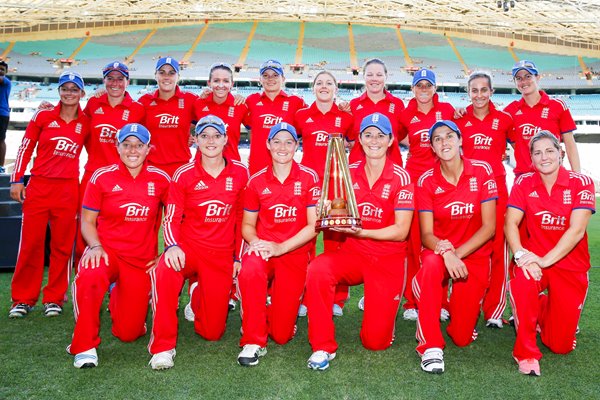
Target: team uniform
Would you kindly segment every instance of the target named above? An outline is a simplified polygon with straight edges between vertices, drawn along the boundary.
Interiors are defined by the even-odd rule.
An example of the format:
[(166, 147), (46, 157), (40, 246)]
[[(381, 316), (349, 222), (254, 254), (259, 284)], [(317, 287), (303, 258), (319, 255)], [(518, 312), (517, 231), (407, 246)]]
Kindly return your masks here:
[(494, 104), (489, 102), (489, 112), (482, 121), (473, 114), (473, 106), (469, 105), (464, 116), (456, 121), (462, 135), (462, 144), (463, 154), (466, 158), (485, 161), (491, 166), (496, 182), (498, 197), (496, 204), (496, 229), (493, 242), (491, 274), (489, 287), (486, 293), (482, 307), (485, 319), (501, 319), (506, 306), (506, 289), (508, 273), (508, 254), (504, 234), (504, 216), (508, 199), (508, 193), (506, 183), (506, 173), (502, 160), (505, 153), (508, 136), (512, 134), (513, 125), (511, 116), (495, 108)]
[(53, 109), (37, 111), (27, 128), (16, 158), (14, 171), (11, 177), (11, 183), (23, 183), (25, 171), (35, 148), (37, 153), (26, 190), (26, 198), (23, 203), (23, 216), (19, 254), (12, 281), (12, 299), (14, 304), (21, 303), (33, 306), (38, 299), (44, 271), (44, 245), (47, 226), (50, 222), (51, 235), (48, 283), (43, 291), (43, 303), (63, 304), (68, 285), (70, 264), (76, 229), (76, 220), (78, 204), (79, 158), (84, 143), (89, 133), (89, 120), (79, 107), (76, 119), (67, 123), (60, 117), (61, 103)]
[(83, 202), (83, 208), (98, 212), (97, 229), (101, 244), (109, 259), (108, 265), (102, 258), (97, 268), (79, 268), (72, 290), (74, 301), (75, 327), (69, 352), (74, 355), (99, 346), (100, 311), (104, 297), (111, 283), (116, 283), (111, 292), (109, 305), (113, 335), (126, 342), (132, 341), (146, 333), (146, 318), (151, 287), (147, 264), (156, 258), (158, 253), (158, 239), (156, 235), (156, 227), (162, 206), (166, 204), (170, 180), (166, 173), (146, 163), (139, 174), (134, 178), (122, 162), (97, 169), (88, 183)]
[(386, 90), (385, 97), (376, 103), (371, 100), (366, 92), (350, 101), (350, 106), (354, 122), (351, 133), (345, 138), (350, 142), (354, 142), (355, 144), (349, 154), (349, 162), (353, 163), (360, 160), (364, 160), (365, 156), (362, 148), (357, 141), (360, 134), (360, 123), (365, 117), (374, 113), (380, 113), (388, 117), (391, 120), (394, 137), (396, 141), (388, 151), (388, 156), (397, 164), (401, 166), (403, 165), (402, 159), (399, 147), (399, 143), (403, 138), (400, 125), (400, 119), (405, 107), (401, 99), (394, 96)]
[[(449, 183), (442, 175), (440, 162), (436, 162), (435, 167), (422, 175), (418, 182), (416, 194), (419, 213), (433, 213), (434, 224), (433, 233), (437, 238), (449, 240), (456, 249), (473, 236), (482, 225), (481, 203), (497, 199), (497, 190), (491, 167), (485, 162), (463, 158), (464, 170), (456, 186)], [(466, 279), (454, 279), (449, 304), (451, 319), (446, 331), (457, 346), (466, 346), (476, 338), (475, 328), (480, 311), (481, 303), (489, 282), (492, 241), (490, 240), (462, 260), (467, 267), (468, 275)], [(412, 282), (413, 291), (418, 303), (419, 312), (416, 335), (418, 342), (417, 351), (421, 356), (428, 348), (445, 348), (439, 320), (443, 299), (446, 294), (445, 284), (451, 279), (442, 257), (428, 249), (423, 249), (421, 256), (422, 265)]]
[(152, 304), (154, 314), (153, 319), (152, 337), (149, 346), (150, 353), (155, 354), (175, 348), (178, 328), (177, 311), (179, 295), (185, 279), (192, 278), (198, 282), (191, 305), (195, 315), (195, 331), (207, 340), (219, 340), (224, 333), (226, 324), (234, 261), (239, 261), (242, 247), (241, 228), (243, 192), (248, 180), (248, 169), (238, 161), (226, 159), (226, 166), (215, 179), (202, 168), (200, 152), (196, 160), (181, 167), (174, 174), (164, 221), (164, 239), (165, 247), (179, 246), (185, 253), (185, 268), (177, 272), (167, 265), (163, 255), (158, 266), (151, 274), (154, 294)]
[[(428, 131), (439, 120), (453, 120), (455, 110), (451, 104), (439, 101), (439, 97), (436, 92), (432, 97), (433, 107), (428, 113), (419, 112), (417, 100), (413, 98), (409, 102), (407, 107), (400, 117), (401, 137), (408, 137), (409, 147), (409, 156), (406, 163), (406, 169), (412, 180), (415, 184), (424, 172), (434, 167), (435, 157), (431, 148)], [(412, 221), (408, 245), (407, 282), (411, 282), (420, 267), (419, 256), (421, 252), (421, 243), (418, 214), (414, 213)], [(405, 301), (404, 309), (411, 309), (416, 308), (416, 300), (412, 291), (412, 286), (408, 283), (404, 293)]]
[(146, 115), (144, 125), (152, 134), (151, 150), (148, 156), (149, 164), (158, 167), (172, 176), (179, 167), (189, 162), (191, 158), (191, 153), (189, 148), (190, 130), (194, 117), (194, 104), (198, 96), (193, 93), (183, 91), (177, 86), (174, 96), (167, 100), (160, 99), (158, 89), (153, 93), (145, 94), (138, 100), (145, 108)]
[(512, 116), (514, 124), (514, 130), (513, 135), (508, 140), (513, 143), (516, 165), (514, 172), (516, 176), (524, 173), (533, 171), (529, 149), (529, 142), (533, 135), (542, 130), (547, 130), (553, 133), (560, 141), (562, 135), (575, 130), (576, 126), (568, 108), (562, 100), (550, 98), (544, 91), (540, 91), (541, 99), (537, 104), (531, 107), (522, 99), (511, 103), (503, 110)]
[[(324, 351), (331, 354), (335, 353), (338, 347), (335, 337), (335, 327), (332, 317), (332, 310), (335, 288), (338, 284), (353, 285), (364, 283), (365, 303), (364, 314), (360, 336), (364, 346), (371, 350), (382, 350), (390, 346), (394, 338), (395, 320), (405, 282), (405, 266), (398, 260), (404, 260), (406, 255), (406, 242), (372, 240), (348, 236), (338, 251), (322, 254), (310, 263), (307, 279), (305, 303), (308, 309), (308, 336), (313, 351)], [(414, 187), (410, 180), (408, 173), (388, 157), (380, 178), (370, 187), (365, 170), (364, 160), (350, 165), (350, 171), (363, 228), (368, 229), (379, 229), (395, 224), (395, 211), (414, 209)]]
[[(312, 242), (308, 242), (300, 247), (283, 255), (271, 258), (267, 261), (256, 255), (247, 253), (242, 257), (242, 267), (238, 277), (238, 290), (241, 301), (242, 330), (241, 347), (250, 344), (265, 347), (269, 336), (278, 344), (283, 344), (291, 340), (295, 332), (295, 323), (305, 284), (307, 267), (312, 249)], [(272, 166), (267, 167), (251, 177), (245, 192), (244, 203), (244, 211), (258, 213), (256, 232), (260, 239), (280, 243), (296, 235), (307, 223), (307, 213), (315, 212), (314, 208), (320, 197), (320, 186), (316, 172), (292, 161), (292, 167), (289, 175), (282, 184), (274, 175)], [(266, 307), (267, 289), (270, 281), (271, 306)]]
[(271, 156), (267, 149), (266, 144), (270, 129), (275, 125), (282, 122), (293, 124), (295, 114), (298, 110), (306, 107), (304, 100), (298, 96), (290, 95), (282, 90), (272, 101), (264, 92), (251, 94), (246, 100), (249, 112), (246, 117), (244, 124), (250, 127), (251, 140), (250, 145), (249, 168), (251, 174), (254, 174), (271, 164)]
[[(511, 303), (515, 317), (516, 339), (512, 354), (517, 360), (532, 359), (541, 360), (542, 354), (537, 345), (536, 336), (539, 331), (543, 344), (556, 353), (567, 353), (573, 350), (576, 344), (576, 331), (588, 288), (588, 272), (590, 268), (590, 258), (588, 246), (587, 233), (566, 256), (549, 267), (542, 269), (542, 277), (540, 281), (525, 278), (521, 268), (517, 267), (514, 272), (515, 277), (509, 282)], [(560, 167), (557, 179), (549, 195), (538, 172), (526, 173), (517, 178), (511, 192), (508, 205), (522, 211), (526, 216), (525, 222), (528, 234), (528, 249), (541, 257), (554, 248), (569, 226), (572, 211), (578, 209), (587, 209), (595, 213), (594, 184), (589, 177)], [(541, 293), (547, 290), (547, 294)]]
[(225, 146), (223, 154), (225, 158), (240, 161), (241, 159), (238, 149), (241, 135), (241, 126), (244, 122), (248, 111), (246, 104), (234, 105), (235, 98), (232, 94), (228, 94), (228, 96), (224, 103), (220, 104), (216, 103), (211, 94), (206, 98), (198, 98), (195, 103), (194, 107), (195, 113), (195, 119), (198, 120), (208, 115), (214, 115), (222, 119), (225, 123), (228, 140)]

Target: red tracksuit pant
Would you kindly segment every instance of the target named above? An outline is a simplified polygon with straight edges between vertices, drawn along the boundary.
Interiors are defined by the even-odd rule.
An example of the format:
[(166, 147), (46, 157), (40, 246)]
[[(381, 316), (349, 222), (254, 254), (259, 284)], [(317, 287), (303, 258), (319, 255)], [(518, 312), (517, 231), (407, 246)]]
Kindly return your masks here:
[(178, 331), (178, 321), (177, 312), (179, 304), (179, 295), (186, 279), (199, 283), (194, 292), (191, 305), (195, 315), (194, 327), (196, 332), (206, 340), (215, 341), (220, 339), (225, 331), (228, 312), (228, 303), (233, 277), (233, 255), (231, 250), (218, 250), (203, 248), (184, 242), (181, 247), (186, 256), (185, 267), (179, 272), (167, 266), (163, 256), (155, 270), (151, 272), (153, 294), (152, 298), (153, 316), (152, 336), (149, 345), (150, 354), (154, 354), (172, 349), (176, 347)]
[(77, 225), (77, 232), (75, 242), (74, 265), (78, 267), (81, 257), (87, 245), (81, 233), (81, 222), (80, 224), (81, 216), (81, 209), (82, 203), (87, 185), (92, 176), (94, 172), (86, 170), (81, 180), (79, 187), (79, 192), (78, 215), (79, 221)]
[(323, 254), (311, 262), (308, 272), (306, 286), (306, 303), (308, 310), (308, 336), (313, 351), (322, 350), (331, 353), (336, 352), (338, 345), (335, 339), (335, 326), (332, 317), (335, 289), (338, 284), (353, 285), (364, 283), (365, 306), (360, 336), (364, 347), (370, 350), (383, 350), (389, 347), (394, 339), (395, 321), (405, 283), (405, 253), (401, 253), (384, 256), (367, 255), (347, 250)]
[[(305, 283), (307, 267), (310, 256), (308, 252), (299, 252), (272, 258), (267, 261), (256, 255), (245, 254), (242, 260), (242, 268), (238, 277), (238, 291), (241, 302), (242, 334), (240, 345), (255, 344), (262, 347), (266, 347), (268, 335), (278, 344), (285, 344), (294, 337), (298, 309), (301, 301)], [(271, 305), (267, 307), (266, 300), (269, 283), (270, 282)]]
[(495, 236), (493, 240), (493, 249), (491, 257), (491, 271), (489, 287), (485, 295), (482, 307), (485, 319), (501, 319), (506, 308), (507, 288), (508, 267), (509, 263), (508, 256), (508, 251), (504, 234), (504, 217), (508, 199), (508, 195), (505, 177), (497, 177), (496, 180), (499, 196), (496, 204), (496, 229)]
[[(324, 252), (333, 252), (338, 250), (342, 244), (344, 235), (337, 232), (325, 230), (323, 233)], [(349, 286), (341, 284), (336, 287), (334, 303), (343, 308), (350, 297), (349, 292)]]
[(47, 225), (50, 224), (51, 235), (48, 283), (44, 288), (42, 302), (49, 303), (63, 304), (68, 286), (71, 261), (76, 228), (76, 220), (78, 201), (78, 179), (57, 179), (32, 176), (26, 189), (26, 198), (23, 204), (23, 215), (20, 244), (17, 262), (12, 280), (12, 304), (25, 303), (31, 306), (35, 305), (39, 297), (44, 271), (44, 247)]
[[(445, 348), (445, 342), (441, 332), (440, 315), (443, 299), (447, 292), (444, 285), (450, 278), (442, 257), (428, 249), (424, 249), (421, 256), (422, 266), (412, 282), (414, 292), (418, 302), (419, 310), (416, 335), (418, 341), (417, 352), (422, 355), (428, 348)], [(451, 295), (449, 301), (449, 310), (451, 318), (446, 331), (455, 344), (460, 347), (467, 346), (476, 338), (474, 330), (480, 313), (481, 302), (489, 283), (490, 263), (490, 257), (485, 258), (466, 258), (462, 260), (466, 265), (468, 272), (467, 278), (453, 280)]]
[(74, 301), (75, 327), (69, 353), (75, 354), (98, 347), (101, 341), (99, 336), (100, 322), (100, 313), (104, 297), (111, 283), (116, 282), (110, 296), (109, 308), (112, 321), (112, 332), (114, 336), (125, 342), (132, 342), (146, 333), (146, 319), (151, 286), (149, 275), (146, 271), (146, 267), (133, 265), (117, 257), (116, 253), (105, 247), (105, 251), (109, 254), (109, 265), (102, 260), (97, 268), (84, 268), (80, 266), (72, 288), (72, 294)]
[[(576, 346), (576, 331), (587, 293), (589, 282), (588, 272), (569, 271), (552, 267), (542, 270), (543, 274), (540, 281), (525, 278), (521, 268), (516, 267), (514, 271), (514, 277), (510, 282), (510, 297), (514, 315), (517, 335), (512, 355), (519, 360), (533, 358), (538, 360), (542, 358), (542, 354), (537, 345), (537, 329), (539, 328), (542, 342), (554, 353), (563, 354), (571, 352)], [(548, 294), (543, 293), (546, 289)]]

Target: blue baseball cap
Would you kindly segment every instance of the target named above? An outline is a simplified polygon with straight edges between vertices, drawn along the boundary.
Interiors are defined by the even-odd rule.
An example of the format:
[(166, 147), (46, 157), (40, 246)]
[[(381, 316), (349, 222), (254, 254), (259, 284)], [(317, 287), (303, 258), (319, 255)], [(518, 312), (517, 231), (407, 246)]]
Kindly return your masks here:
[(136, 123), (130, 123), (122, 127), (117, 133), (117, 139), (118, 143), (122, 143), (126, 139), (131, 136), (138, 138), (142, 143), (147, 144), (150, 142), (151, 135), (147, 128), (140, 124)]
[(156, 66), (155, 70), (158, 71), (161, 67), (165, 65), (169, 65), (173, 67), (174, 71), (175, 70), (178, 74), (180, 70), (178, 61), (171, 57), (163, 57), (158, 60)]
[(103, 77), (105, 77), (110, 73), (113, 71), (116, 71), (122, 74), (125, 78), (129, 79), (129, 70), (127, 65), (123, 63), (116, 61), (115, 61), (106, 65), (103, 69)]
[(202, 133), (202, 131), (208, 127), (212, 127), (216, 129), (220, 134), (225, 135), (226, 133), (226, 127), (224, 121), (218, 117), (213, 115), (208, 115), (201, 118), (197, 123), (195, 127), (195, 134), (198, 135)]
[(84, 90), (84, 82), (82, 77), (79, 73), (71, 71), (67, 71), (69, 72), (64, 72), (60, 75), (58, 83), (59, 88), (60, 87), (66, 83), (70, 82), (75, 84), (79, 89)]
[(440, 120), (433, 124), (431, 128), (429, 129), (428, 134), (430, 141), (434, 130), (442, 126), (446, 126), (447, 127), (453, 131), (456, 132), (459, 138), (461, 137), (461, 133), (457, 125), (453, 122), (449, 120)]
[(424, 80), (429, 81), (432, 85), (436, 86), (436, 77), (434, 72), (428, 69), (420, 69), (415, 73), (413, 77), (412, 86), (415, 86), (419, 81)]
[(374, 113), (365, 117), (362, 121), (360, 125), (360, 134), (369, 127), (375, 127), (379, 129), (383, 133), (387, 135), (392, 135), (392, 127), (389, 118), (382, 114), (378, 113)]
[(271, 70), (275, 72), (279, 75), (284, 75), (283, 67), (281, 63), (279, 61), (270, 59), (272, 60), (268, 60), (262, 64), (261, 63), (260, 70), (260, 74), (262, 75), (265, 71), (270, 69)]
[(282, 122), (275, 125), (271, 128), (269, 133), (268, 138), (269, 141), (280, 132), (282, 131), (286, 131), (290, 133), (296, 142), (298, 142), (298, 136), (295, 128), (291, 124), (284, 122)]
[(512, 76), (515, 77), (518, 72), (522, 70), (526, 70), (528, 72), (533, 75), (538, 75), (538, 70), (536, 66), (532, 61), (525, 60), (521, 60), (515, 64), (512, 69)]

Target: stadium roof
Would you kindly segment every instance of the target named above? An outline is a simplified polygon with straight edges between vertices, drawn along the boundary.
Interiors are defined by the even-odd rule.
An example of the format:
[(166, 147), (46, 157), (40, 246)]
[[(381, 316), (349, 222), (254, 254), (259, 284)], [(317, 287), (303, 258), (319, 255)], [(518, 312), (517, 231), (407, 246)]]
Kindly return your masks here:
[(33, 40), (33, 36), (49, 32), (66, 34), (70, 31), (92, 29), (94, 34), (103, 28), (110, 28), (112, 33), (119, 28), (131, 30), (131, 26), (139, 26), (151, 24), (155, 26), (194, 23), (209, 21), (263, 20), (274, 21), (303, 21), (397, 25), (403, 28), (450, 33), (498, 44), (500, 40), (515, 40), (515, 47), (522, 43), (537, 43), (537, 50), (544, 51), (541, 44), (567, 49), (566, 53), (581, 55), (590, 55), (590, 50), (597, 55), (600, 50), (600, 2), (596, 0), (559, 0), (549, 1), (527, 0), (502, 1), (492, 0), (376, 0), (363, 1), (353, 0), (254, 0), (230, 1), (184, 0), (4, 0), (0, 17), (0, 39), (10, 40), (11, 36), (25, 40)]

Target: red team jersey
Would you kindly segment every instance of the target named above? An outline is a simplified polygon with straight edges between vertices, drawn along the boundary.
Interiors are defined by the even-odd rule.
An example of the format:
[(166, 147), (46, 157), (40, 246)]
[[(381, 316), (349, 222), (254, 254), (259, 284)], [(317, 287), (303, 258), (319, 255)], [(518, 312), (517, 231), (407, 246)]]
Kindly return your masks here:
[(502, 163), (502, 159), (506, 150), (506, 145), (509, 135), (512, 135), (513, 124), (512, 118), (508, 113), (497, 110), (491, 101), (489, 104), (489, 113), (482, 121), (473, 114), (473, 106), (469, 105), (466, 109), (466, 114), (461, 118), (455, 121), (459, 128), (462, 134), (462, 144), (463, 154), (466, 158), (485, 161), (491, 166), (495, 176), (505, 176), (506, 172)]
[[(410, 180), (409, 174), (399, 165), (395, 163), (388, 157), (382, 174), (371, 188), (365, 172), (364, 161), (360, 161), (350, 165), (349, 169), (353, 183), (353, 187), (362, 223), (363, 229), (379, 229), (395, 224), (395, 211), (404, 210), (414, 211), (414, 186)], [(407, 241), (386, 241), (358, 238), (348, 235), (342, 246), (342, 251), (347, 250), (377, 256), (385, 256), (405, 252), (407, 248)]]
[[(561, 166), (559, 170), (558, 178), (549, 195), (538, 172), (524, 173), (516, 179), (509, 198), (508, 207), (513, 207), (522, 211), (526, 216), (525, 221), (529, 237), (527, 244), (529, 250), (542, 257), (556, 245), (570, 225), (571, 212), (576, 209), (588, 209), (595, 213), (595, 193), (593, 181), (587, 176), (567, 170)], [(552, 267), (578, 272), (587, 272), (590, 267), (590, 257), (588, 247), (587, 232), (579, 243), (565, 257), (555, 263)]]
[(566, 105), (562, 100), (550, 98), (544, 91), (540, 91), (541, 99), (537, 104), (531, 107), (522, 99), (511, 103), (503, 110), (512, 116), (514, 124), (513, 136), (508, 139), (514, 144), (514, 150), (516, 166), (514, 171), (516, 175), (533, 171), (529, 150), (529, 141), (536, 133), (542, 130), (548, 130), (561, 140), (561, 135), (575, 130), (576, 126), (569, 110)]
[(156, 225), (160, 222), (156, 220), (162, 207), (167, 201), (170, 178), (166, 173), (155, 167), (145, 164), (137, 177), (133, 178), (123, 163), (115, 164), (98, 169), (93, 175), (87, 185), (83, 201), (83, 208), (98, 212), (97, 223), (98, 236), (105, 245), (117, 253), (119, 257), (131, 264), (146, 269), (146, 263), (156, 257), (158, 248), (158, 242)]
[(235, 258), (239, 259), (242, 245), (241, 232), (241, 222), (243, 210), (243, 192), (248, 180), (248, 172), (246, 167), (238, 161), (232, 160), (226, 160), (226, 165), (223, 171), (215, 178), (206, 172), (201, 164), (199, 152), (195, 161), (184, 165), (175, 172), (171, 186), (164, 222), (164, 237), (165, 247), (173, 246), (183, 241), (192, 245), (196, 245), (222, 250), (236, 251)]
[(116, 147), (116, 134), (118, 130), (128, 123), (142, 123), (144, 118), (145, 113), (143, 105), (133, 100), (128, 92), (126, 92), (123, 101), (118, 105), (113, 107), (109, 104), (108, 97), (106, 93), (99, 97), (91, 97), (88, 102), (84, 111), (90, 120), (90, 134), (85, 144), (86, 150), (88, 154), (88, 160), (85, 166), (86, 171), (93, 172), (99, 168), (119, 162), (119, 156)]
[(191, 158), (191, 153), (189, 147), (190, 130), (194, 115), (194, 104), (198, 96), (193, 93), (183, 91), (177, 86), (175, 95), (167, 100), (160, 99), (158, 90), (151, 94), (145, 94), (138, 100), (145, 108), (146, 113), (144, 125), (151, 133), (151, 150), (148, 156), (148, 161), (151, 165), (182, 164), (189, 162)]
[(386, 90), (385, 93), (385, 98), (375, 103), (369, 98), (366, 92), (357, 98), (350, 100), (350, 106), (353, 118), (353, 125), (351, 133), (346, 139), (350, 142), (355, 142), (349, 156), (349, 162), (352, 163), (364, 159), (364, 153), (358, 139), (360, 132), (360, 125), (363, 119), (367, 116), (374, 113), (381, 113), (389, 118), (392, 126), (392, 130), (396, 141), (388, 151), (388, 156), (391, 157), (392, 161), (400, 165), (403, 165), (401, 154), (399, 148), (399, 143), (403, 138), (400, 123), (400, 118), (405, 108), (404, 104), (401, 99), (394, 96)]
[[(251, 177), (246, 188), (244, 200), (244, 211), (258, 212), (258, 219), (256, 227), (257, 235), (262, 239), (280, 243), (292, 237), (307, 225), (307, 212), (315, 212), (313, 208), (320, 198), (320, 186), (316, 172), (293, 161), (292, 169), (283, 184), (275, 177), (271, 166), (265, 168)], [(304, 245), (288, 254), (293, 254), (309, 251), (314, 242), (310, 241)]]
[(60, 116), (61, 103), (54, 108), (49, 110), (40, 110), (33, 117), (28, 125), (21, 145), (18, 150), (14, 170), (11, 177), (11, 183), (23, 183), (23, 178), (28, 164), (37, 145), (37, 154), (31, 174), (35, 176), (41, 176), (46, 178), (79, 179), (79, 158), (83, 145), (89, 134), (89, 120), (80, 107), (78, 111), (78, 117), (67, 124)]
[(433, 97), (433, 108), (426, 114), (418, 110), (418, 104), (416, 99), (411, 99), (405, 111), (401, 116), (402, 133), (401, 138), (408, 136), (409, 146), (409, 156), (406, 163), (406, 169), (414, 180), (418, 179), (423, 173), (434, 166), (435, 157), (431, 148), (428, 131), (432, 127), (434, 123), (440, 120), (453, 120), (455, 110), (449, 103), (439, 102), (439, 97), (437, 93)]
[(275, 125), (282, 122), (286, 122), (293, 125), (296, 112), (300, 109), (306, 107), (306, 104), (302, 98), (281, 91), (273, 101), (263, 92), (251, 94), (246, 100), (249, 111), (245, 124), (250, 126), (251, 134), (249, 165), (250, 173), (253, 174), (271, 164), (271, 156), (267, 149), (266, 144), (270, 129)]
[[(464, 170), (456, 186), (449, 183), (442, 175), (439, 161), (436, 161), (434, 168), (423, 174), (417, 183), (417, 205), (419, 212), (433, 212), (434, 222), (433, 234), (440, 239), (447, 239), (457, 248), (470, 239), (482, 225), (481, 204), (488, 201), (497, 199), (497, 189), (490, 165), (485, 162), (463, 158)], [(492, 245), (492, 239), (468, 256), (473, 258), (491, 255)]]
[(196, 121), (207, 115), (214, 115), (220, 118), (224, 121), (228, 138), (224, 151), (225, 158), (239, 161), (241, 160), (238, 148), (241, 135), (241, 126), (245, 119), (248, 112), (248, 108), (246, 104), (234, 105), (234, 96), (230, 93), (223, 104), (218, 104), (213, 100), (212, 94), (205, 98), (198, 98), (194, 105)]
[(348, 113), (341, 111), (335, 103), (329, 112), (322, 113), (318, 108), (315, 102), (310, 107), (301, 109), (296, 113), (294, 125), (302, 139), (303, 154), (301, 164), (317, 172), (321, 181), (323, 179), (330, 133), (339, 133), (344, 137), (350, 134), (352, 126), (353, 120), (352, 116)]

